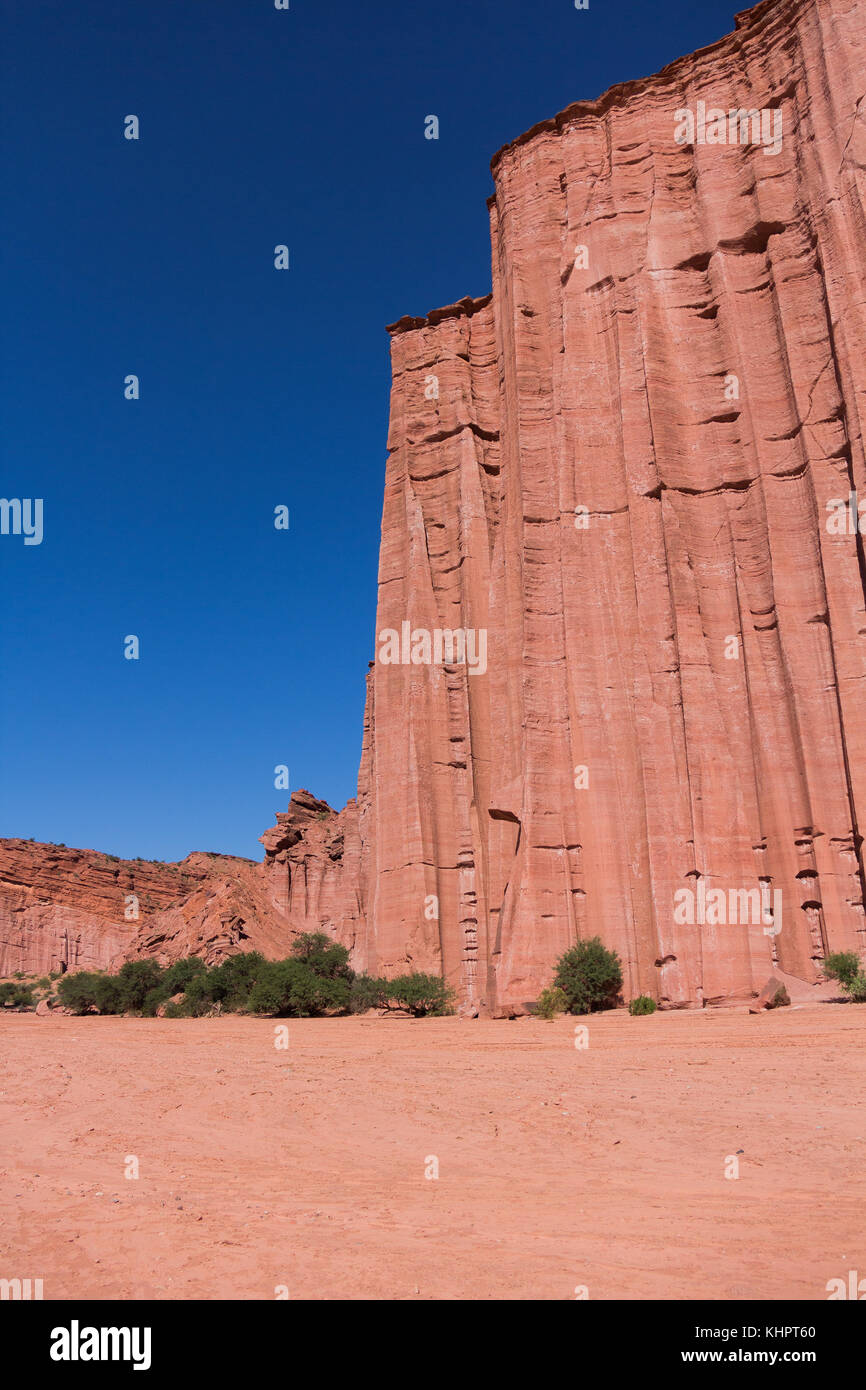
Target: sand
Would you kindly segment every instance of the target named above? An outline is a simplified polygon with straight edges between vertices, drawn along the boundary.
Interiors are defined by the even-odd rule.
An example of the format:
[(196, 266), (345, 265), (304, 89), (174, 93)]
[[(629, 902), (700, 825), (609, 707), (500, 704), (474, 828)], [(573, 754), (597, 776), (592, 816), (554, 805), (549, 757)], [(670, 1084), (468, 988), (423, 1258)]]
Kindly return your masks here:
[[(198, 1020), (0, 1016), (2, 1171), (0, 1276), (44, 1279), (44, 1298), (273, 1299), (279, 1290), (293, 1299), (573, 1299), (584, 1288), (590, 1299), (827, 1299), (826, 1281), (866, 1268), (866, 1081), (866, 1006), (815, 1004), (752, 1017), (742, 1010), (507, 1021), (356, 1019), (287, 1021), (288, 1050), (275, 1048), (275, 1022), (232, 1017)], [(575, 1048), (575, 1027), (588, 1024), (588, 1049)]]

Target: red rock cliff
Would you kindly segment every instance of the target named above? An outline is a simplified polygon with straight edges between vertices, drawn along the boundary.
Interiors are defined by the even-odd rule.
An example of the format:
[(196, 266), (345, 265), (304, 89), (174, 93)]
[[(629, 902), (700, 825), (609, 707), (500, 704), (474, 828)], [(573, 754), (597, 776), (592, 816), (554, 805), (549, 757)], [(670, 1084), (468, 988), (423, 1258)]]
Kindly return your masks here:
[[(650, 77), (573, 106), (500, 151), (493, 160), (492, 293), (391, 326), (393, 376), (376, 627), (357, 800), (338, 813), (303, 791), (264, 836), (265, 864), (195, 854), (178, 866), (113, 865), (92, 853), (0, 842), (0, 970), (110, 964), (133, 954), (220, 956), (237, 948), (286, 955), (293, 932), (324, 927), (351, 948), (354, 966), (375, 972), (444, 971), (466, 1011), (520, 1012), (550, 979), (555, 958), (578, 938), (598, 934), (623, 957), (626, 998), (644, 991), (673, 1006), (752, 995), (772, 966), (809, 981), (828, 950), (865, 949), (861, 823), (866, 822), (866, 629), (863, 540), (844, 506), (866, 496), (862, 417), (866, 384), (864, 285), (866, 136), (866, 0), (771, 0), (738, 17), (736, 33)], [(146, 904), (138, 925), (124, 922), (121, 904), (141, 886)]]
[[(673, 1004), (748, 995), (763, 984), (771, 964), (809, 980), (826, 950), (864, 949), (862, 824), (866, 819), (866, 634), (862, 537), (828, 525), (835, 499), (866, 498), (861, 420), (866, 382), (863, 261), (866, 152), (866, 6), (859, 0), (768, 3), (738, 17), (736, 33), (651, 77), (571, 107), (496, 154), (491, 209), (493, 294), (391, 326), (393, 381), (376, 633), (358, 803), (363, 903), (359, 958), (373, 970), (443, 969), (466, 1006), (517, 1011), (549, 981), (553, 960), (578, 937), (598, 933), (626, 962), (625, 997), (644, 991)], [(443, 662), (400, 664), (390, 635), (486, 630), (486, 672)], [(730, 906), (689, 923), (686, 891), (704, 902), (720, 888)]]

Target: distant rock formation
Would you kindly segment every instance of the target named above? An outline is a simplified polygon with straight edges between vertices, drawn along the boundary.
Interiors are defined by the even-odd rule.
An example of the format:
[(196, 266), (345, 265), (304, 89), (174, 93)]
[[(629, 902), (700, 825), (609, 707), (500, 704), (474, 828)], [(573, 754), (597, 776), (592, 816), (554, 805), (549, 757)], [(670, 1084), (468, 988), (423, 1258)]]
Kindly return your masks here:
[(227, 855), (194, 853), (178, 864), (122, 860), (92, 851), (7, 839), (0, 842), (0, 975), (91, 969), (116, 969), (125, 960), (153, 954), (164, 962), (196, 953), (212, 964), (239, 950), (260, 950), (273, 958), (288, 954), (292, 930), (269, 898), (269, 885), (261, 864)]
[[(191, 856), (178, 866), (122, 866), (109, 881), (100, 855), (68, 860), (28, 863), (8, 840), (0, 856), (1, 970), (14, 960), (96, 963), (139, 953), (260, 949), (282, 955), (294, 932), (323, 927), (350, 947), (355, 967), (386, 975), (413, 969), (445, 973), (466, 1012), (520, 1013), (550, 979), (554, 960), (576, 939), (597, 934), (623, 958), (625, 997), (648, 993), (668, 1007), (753, 997), (773, 971), (810, 982), (827, 951), (866, 949), (862, 823), (866, 823), (866, 565), (857, 507), (866, 527), (864, 248), (866, 244), (866, 0), (770, 0), (737, 17), (735, 33), (645, 80), (627, 83), (540, 124), (493, 157), (492, 293), (391, 325), (392, 388), (376, 626), (357, 799), (339, 813), (302, 791), (264, 835), (265, 863)], [(129, 881), (148, 891), (155, 907), (133, 935), (116, 916), (116, 896)]]

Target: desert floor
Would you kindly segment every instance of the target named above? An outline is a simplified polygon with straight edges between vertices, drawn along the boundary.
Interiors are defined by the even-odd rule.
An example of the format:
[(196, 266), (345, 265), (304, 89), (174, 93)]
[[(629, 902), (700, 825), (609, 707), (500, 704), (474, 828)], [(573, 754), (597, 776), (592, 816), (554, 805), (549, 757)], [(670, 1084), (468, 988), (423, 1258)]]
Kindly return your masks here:
[[(752, 1017), (744, 1010), (506, 1021), (358, 1019), (288, 1021), (288, 1049), (275, 1048), (275, 1023), (234, 1017), (174, 1021), (20, 1015), (0, 1017), (1, 1277), (44, 1278), (44, 1298), (273, 1299), (282, 1285), (292, 1299), (571, 1299), (584, 1287), (590, 1299), (827, 1298), (826, 1282), (866, 1268), (866, 1006), (812, 1004)], [(575, 1027), (588, 1026), (588, 1048), (575, 1048)], [(738, 1157), (739, 1178), (725, 1178), (731, 1155)]]

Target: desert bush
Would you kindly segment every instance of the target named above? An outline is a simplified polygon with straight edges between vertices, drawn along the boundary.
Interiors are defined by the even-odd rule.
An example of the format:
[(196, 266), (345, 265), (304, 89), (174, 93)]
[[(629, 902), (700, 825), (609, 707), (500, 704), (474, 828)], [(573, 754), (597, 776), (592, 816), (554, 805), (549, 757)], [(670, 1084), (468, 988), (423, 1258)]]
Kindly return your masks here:
[(823, 962), (824, 973), (831, 978), (836, 979), (850, 996), (853, 1002), (866, 1002), (866, 969), (855, 952), (842, 952), (828, 955)]
[(628, 1006), (629, 1014), (633, 1016), (641, 1016), (653, 1014), (658, 1009), (655, 1000), (649, 996), (645, 995), (640, 995), (630, 1001)]
[(118, 981), (118, 977), (105, 974), (95, 974), (93, 993), (95, 1005), (100, 1014), (115, 1015), (135, 1011), (127, 1008), (123, 989)]
[(101, 977), (94, 972), (81, 971), (73, 973), (66, 973), (61, 977), (57, 987), (57, 996), (61, 1005), (79, 1014), (83, 1014), (96, 1007), (97, 987)]
[(557, 1014), (565, 1011), (567, 1003), (566, 997), (562, 989), (557, 985), (543, 989), (536, 1002), (535, 1009), (535, 1016), (550, 1021), (554, 1020)]
[(106, 1007), (99, 1006), (102, 1012), (126, 1012), (137, 1013), (141, 1011), (148, 994), (160, 985), (163, 972), (157, 962), (151, 959), (144, 959), (125, 963), (115, 977), (105, 977), (116, 982), (116, 989), (106, 988), (104, 992)]
[(302, 960), (290, 958), (286, 960), (266, 964), (249, 996), (247, 1007), (250, 1012), (293, 1017), (308, 1017), (349, 1010), (351, 996), (351, 982), (341, 976), (320, 975)]
[(429, 1016), (441, 1016), (452, 1012), (453, 991), (440, 976), (415, 972), (410, 974), (392, 979), (386, 982), (387, 988), (386, 996), (387, 1000), (406, 1010), (416, 1017)]
[(186, 989), (192, 978), (207, 971), (206, 963), (197, 956), (190, 956), (178, 960), (164, 970), (161, 986), (169, 997)]
[[(391, 1005), (404, 1008), (417, 1017), (450, 1013), (453, 992), (440, 977), (416, 973), (389, 981), (355, 974), (349, 966), (349, 952), (323, 933), (306, 933), (297, 938), (287, 959), (269, 962), (258, 952), (238, 953), (209, 969), (198, 957), (183, 958), (164, 970), (153, 959), (127, 962), (116, 975), (85, 971), (62, 975), (57, 987), (58, 1001), (81, 1015), (95, 1009), (102, 1013), (139, 1013), (151, 1018), (164, 1003), (166, 1018), (206, 1016), (215, 1009), (274, 1016), (307, 1017), (350, 1012), (362, 1012), (371, 1007)], [(183, 1000), (172, 1004), (171, 997), (182, 992)]]
[(292, 945), (292, 957), (308, 967), (317, 975), (324, 978), (343, 978), (350, 981), (354, 978), (354, 973), (348, 965), (349, 953), (345, 947), (332, 941), (325, 933), (301, 933)]
[(565, 993), (567, 1011), (572, 1014), (588, 1013), (600, 1009), (614, 1007), (622, 984), (622, 969), (618, 954), (604, 947), (600, 938), (596, 937), (579, 942), (563, 954), (557, 965), (554, 983)]
[(171, 997), (186, 990), (193, 979), (206, 973), (208, 968), (200, 958), (192, 956), (179, 959), (163, 970), (158, 983), (151, 988), (145, 997), (141, 1009), (142, 1014), (147, 1017), (155, 1016), (160, 1006), (167, 1003)]
[(355, 976), (351, 986), (349, 1011), (356, 1014), (365, 1012), (370, 1009), (385, 1007), (388, 997), (389, 981), (384, 979), (361, 974)]
[(32, 986), (13, 982), (5, 982), (0, 985), (0, 1007), (9, 1006), (16, 1009), (27, 1009), (35, 1007), (36, 1001), (32, 991)]
[(237, 1011), (245, 1008), (251, 992), (259, 976), (269, 964), (258, 951), (234, 954), (205, 972), (194, 975), (187, 984), (185, 992), (188, 999), (191, 995), (201, 1001), (207, 1000), (212, 1004), (219, 1003), (225, 1011)]

